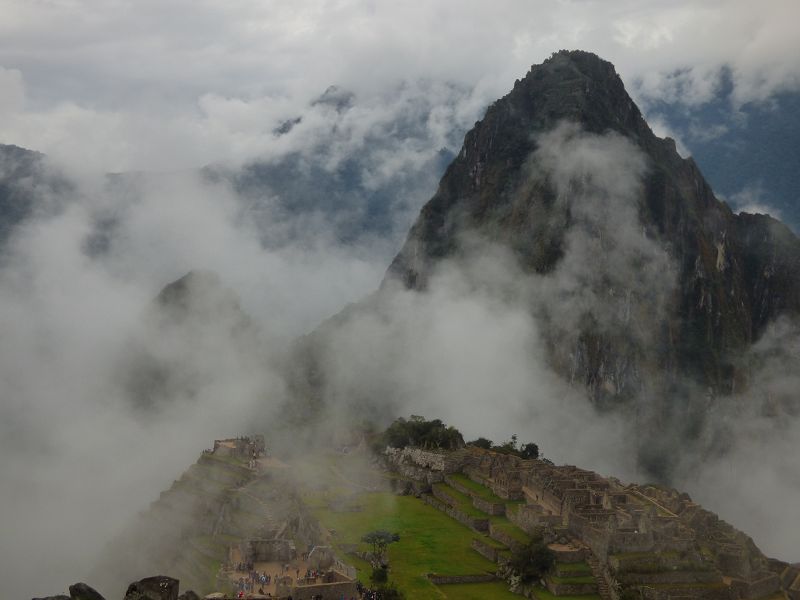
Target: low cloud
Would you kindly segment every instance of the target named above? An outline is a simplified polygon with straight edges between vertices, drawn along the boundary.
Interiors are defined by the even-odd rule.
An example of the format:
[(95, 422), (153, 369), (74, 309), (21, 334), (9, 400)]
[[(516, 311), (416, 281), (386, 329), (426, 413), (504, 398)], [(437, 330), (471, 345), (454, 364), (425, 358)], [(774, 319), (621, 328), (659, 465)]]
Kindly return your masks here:
[[(658, 389), (654, 324), (665, 318), (677, 282), (675, 266), (660, 243), (643, 228), (638, 216), (642, 179), (649, 165), (632, 143), (614, 134), (593, 135), (567, 123), (539, 138), (539, 148), (530, 160), (531, 178), (547, 177), (557, 194), (551, 218), (569, 212), (570, 226), (562, 242), (563, 255), (548, 274), (538, 274), (523, 270), (512, 252), (468, 231), (460, 241), (461, 257), (439, 262), (420, 293), (390, 283), (364, 305), (326, 326), (318, 359), (325, 400), (336, 418), (347, 406), (362, 418), (371, 407), (374, 416), (421, 414), (438, 417), (460, 429), (468, 439), (481, 435), (501, 442), (516, 433), (522, 442), (535, 441), (546, 456), (632, 481), (652, 479), (641, 458), (667, 466), (671, 482), (754, 537), (767, 554), (794, 560), (792, 512), (798, 494), (796, 444), (797, 332), (786, 324), (774, 327), (753, 350), (749, 388), (733, 396), (712, 398), (688, 381), (681, 396)], [(598, 410), (580, 378), (570, 379), (569, 372), (580, 372), (580, 333), (587, 323), (614, 340), (615, 354), (605, 361), (605, 385), (635, 385), (629, 392), (630, 403), (615, 410)], [(632, 371), (627, 359), (638, 361), (642, 372)], [(697, 429), (689, 442), (680, 431)]]
[(726, 3), (649, 1), (632, 8), (627, 2), (537, 2), (510, 0), (501, 11), (476, 0), (457, 3), (406, 2), (399, 6), (354, 0), (325, 5), (304, 1), (285, 7), (246, 0), (235, 2), (110, 3), (86, 0), (74, 4), (13, 2), (4, 6), (0, 31), (0, 66), (5, 67), (3, 141), (35, 149), (65, 160), (78, 155), (98, 170), (177, 169), (223, 160), (243, 161), (271, 153), (271, 128), (333, 84), (355, 92), (359, 105), (377, 110), (403, 84), (422, 101), (428, 92), (416, 82), (438, 82), (474, 92), (459, 102), (459, 112), (474, 120), (485, 105), (507, 92), (520, 74), (561, 47), (591, 50), (613, 62), (639, 101), (663, 100), (695, 105), (708, 101), (716, 91), (724, 68), (731, 73), (733, 105), (766, 100), (777, 92), (799, 89), (798, 40), (792, 25), (800, 16), (796, 1), (779, 0), (764, 6), (741, 0)]
[[(0, 506), (0, 550), (7, 593), (15, 597), (49, 594), (87, 576), (107, 541), (191, 463), (214, 438), (239, 434), (270, 423), (274, 410), (286, 401), (284, 382), (274, 363), (289, 341), (376, 286), (385, 267), (384, 249), (336, 245), (331, 236), (310, 235), (265, 248), (260, 239), (270, 232), (255, 227), (238, 198), (226, 183), (211, 183), (199, 173), (126, 178), (73, 177), (69, 192), (51, 198), (43, 188), (32, 214), (11, 232), (0, 267), (0, 372), (4, 393), (0, 411)], [(199, 267), (217, 272), (220, 282), (195, 288), (187, 310), (193, 317), (171, 327), (175, 315), (160, 316), (154, 299), (164, 285)], [(243, 334), (242, 315), (253, 322)], [(142, 411), (142, 402), (157, 405)]]
[[(544, 219), (560, 224), (562, 255), (550, 272), (540, 275), (523, 268), (514, 253), (468, 230), (461, 235), (459, 257), (439, 262), (427, 279), (424, 292), (409, 291), (391, 281), (360, 308), (345, 312), (343, 319), (329, 324), (322, 333), (320, 364), (327, 405), (381, 406), (383, 414), (421, 414), (440, 417), (460, 428), (467, 437), (488, 436), (500, 442), (514, 434), (539, 444), (545, 454), (627, 478), (637, 474), (637, 437), (623, 435), (627, 419), (597, 410), (595, 392), (588, 398), (582, 378), (581, 336), (588, 326), (596, 334), (625, 340), (616, 359), (609, 361), (603, 391), (636, 398), (641, 389), (624, 390), (631, 381), (627, 362), (647, 359), (653, 350), (652, 323), (664, 317), (675, 283), (674, 269), (664, 249), (642, 229), (638, 215), (642, 178), (648, 167), (645, 157), (629, 141), (615, 134), (592, 135), (571, 124), (564, 124), (541, 136), (528, 168), (531, 182), (548, 179), (557, 196)], [(524, 180), (514, 194), (524, 196), (532, 184)], [(644, 404), (638, 413), (645, 416), (649, 407)]]
[[(190, 171), (108, 178), (86, 173), (86, 166), (68, 171), (73, 182), (68, 198), (42, 197), (48, 211), (37, 211), (11, 235), (0, 271), (0, 373), (5, 397), (0, 409), (1, 553), (7, 592), (14, 596), (49, 594), (81, 578), (127, 517), (156, 497), (214, 438), (246, 432), (254, 424), (268, 423), (287, 398), (281, 355), (291, 340), (377, 287), (395, 243), (368, 236), (343, 244), (323, 218), (283, 212), (268, 194), (261, 198), (262, 217), (257, 219), (228, 179)], [(549, 275), (524, 272), (509, 251), (465, 233), (466, 259), (441, 263), (423, 294), (390, 287), (379, 293), (379, 309), (346, 317), (333, 331), (323, 359), (332, 409), (367, 403), (389, 414), (423, 414), (455, 424), (469, 437), (484, 435), (501, 442), (515, 432), (522, 441), (535, 441), (548, 457), (635, 479), (637, 443), (626, 416), (600, 414), (587, 399), (581, 383), (556, 375), (548, 345), (553, 338), (573, 339), (584, 318), (592, 318), (601, 331), (618, 331), (647, 352), (650, 319), (661, 312), (674, 283), (670, 260), (639, 223), (636, 203), (647, 163), (630, 143), (615, 135), (594, 136), (567, 125), (543, 136), (529, 173), (549, 177), (558, 195), (553, 209), (573, 220), (559, 262)], [(360, 164), (364, 188), (390, 184), (399, 169), (413, 179), (440, 144), (451, 144), (450, 130), (464, 126), (491, 85), (462, 103), (436, 108), (456, 92), (451, 87), (426, 83), (381, 105), (355, 88), (355, 103), (344, 111), (306, 101), (297, 124), (281, 136), (271, 129), (296, 113), (281, 102), (269, 124), (271, 142), (281, 147), (266, 162), (298, 153), (304, 161), (333, 171), (366, 147), (378, 151)], [(237, 317), (212, 300), (208, 330), (198, 325), (166, 332), (150, 320), (153, 300), (164, 285), (197, 268), (214, 271), (253, 323), (253, 338), (244, 342), (223, 326)], [(166, 386), (169, 398), (152, 416), (143, 416), (131, 402), (130, 383), (119, 371), (134, 351), (154, 358), (180, 375)], [(246, 137), (247, 125), (260, 109), (220, 97), (206, 97), (205, 108)], [(751, 447), (775, 457), (776, 470), (792, 462), (785, 453), (793, 439), (790, 432), (775, 442), (756, 436)], [(398, 115), (406, 115), (411, 133), (378, 146), (369, 140), (391, 132)], [(416, 208), (413, 200), (392, 213), (394, 236)], [(704, 490), (714, 510), (721, 488), (696, 487), (687, 480), (688, 491)], [(777, 494), (784, 479), (764, 472), (763, 485)], [(725, 457), (747, 468), (749, 453), (736, 449)], [(783, 551), (783, 541), (757, 540), (769, 548)], [(433, 100), (420, 103), (420, 90), (427, 90)], [(121, 144), (134, 130), (122, 128)], [(109, 148), (102, 134), (96, 149)]]
[(691, 491), (697, 501), (706, 504), (727, 520), (753, 537), (765, 553), (790, 561), (798, 560), (795, 514), (800, 498), (800, 461), (796, 449), (800, 443), (800, 402), (797, 397), (800, 381), (800, 330), (798, 323), (782, 318), (771, 325), (743, 360), (747, 369), (749, 382), (746, 390), (732, 396), (717, 399), (709, 409), (715, 416), (706, 425), (703, 435), (704, 447), (683, 457), (686, 464), (677, 485)]
[(783, 216), (781, 210), (767, 204), (763, 199), (764, 195), (763, 189), (756, 184), (755, 186), (749, 186), (734, 194), (728, 199), (732, 209), (738, 213), (761, 214), (767, 214), (780, 221)]

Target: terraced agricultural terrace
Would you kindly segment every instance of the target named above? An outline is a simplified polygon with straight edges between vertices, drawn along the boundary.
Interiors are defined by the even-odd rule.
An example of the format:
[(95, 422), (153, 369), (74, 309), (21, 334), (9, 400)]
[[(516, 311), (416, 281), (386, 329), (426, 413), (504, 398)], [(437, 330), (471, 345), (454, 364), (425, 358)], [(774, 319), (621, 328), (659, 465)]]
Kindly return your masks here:
[[(410, 598), (492, 599), (519, 598), (519, 594), (509, 592), (509, 584), (498, 576), (498, 569), (510, 557), (512, 550), (536, 539), (511, 522), (505, 515), (506, 509), (518, 506), (520, 501), (500, 498), (489, 488), (461, 474), (455, 474), (431, 485), (429, 491), (416, 494), (397, 493), (414, 484), (413, 480), (366, 463), (362, 457), (344, 456), (327, 456), (313, 475), (313, 484), (303, 497), (326, 532), (338, 555), (355, 566), (361, 579), (368, 580), (372, 567), (360, 557), (368, 548), (359, 542), (364, 533), (381, 529), (398, 533), (401, 540), (389, 546), (388, 559), (391, 580)], [(544, 581), (557, 592), (559, 586), (578, 586), (572, 596), (584, 600), (599, 600), (596, 582), (586, 562), (576, 562), (576, 548), (569, 547), (562, 551), (555, 545), (560, 558), (552, 575)], [(547, 598), (555, 594), (542, 586), (532, 591), (537, 597)], [(305, 476), (312, 475), (312, 470), (306, 462)], [(352, 474), (353, 480), (343, 479), (344, 471)]]
[[(748, 538), (677, 492), (652, 486), (629, 486), (581, 469), (470, 447), (449, 451), (429, 451), (414, 447), (390, 449), (378, 456), (361, 444), (356, 451), (319, 450), (281, 459), (268, 455), (262, 439), (239, 438), (215, 443), (139, 519), (124, 538), (131, 548), (150, 548), (143, 570), (159, 566), (202, 595), (217, 592), (228, 598), (238, 595), (302, 600), (358, 597), (359, 590), (372, 586), (378, 563), (364, 537), (368, 532), (387, 531), (400, 537), (385, 550), (387, 581), (408, 599), (499, 600), (526, 597), (541, 600), (666, 600), (691, 597), (713, 600), (796, 600), (800, 569), (766, 559)], [(515, 559), (532, 548), (546, 548), (554, 563), (546, 572), (523, 581), (516, 573)]]

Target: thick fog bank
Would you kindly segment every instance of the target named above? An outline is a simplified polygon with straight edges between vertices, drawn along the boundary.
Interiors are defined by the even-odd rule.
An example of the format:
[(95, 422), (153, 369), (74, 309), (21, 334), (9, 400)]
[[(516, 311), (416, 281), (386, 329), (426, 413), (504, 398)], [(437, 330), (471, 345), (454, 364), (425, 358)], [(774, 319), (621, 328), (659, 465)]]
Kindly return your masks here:
[[(0, 573), (11, 598), (53, 594), (87, 575), (106, 542), (177, 477), (213, 439), (268, 427), (289, 397), (281, 363), (290, 340), (376, 288), (399, 241), (366, 236), (347, 245), (331, 233), (326, 220), (289, 216), (265, 198), (258, 219), (228, 183), (195, 172), (122, 180), (72, 175), (74, 186), (65, 197), (50, 198), (6, 240), (0, 272), (0, 482)], [(442, 418), (470, 437), (537, 442), (546, 456), (633, 481), (647, 477), (636, 465), (647, 421), (624, 413), (600, 413), (591, 406), (582, 387), (555, 374), (546, 345), (547, 337), (574, 338), (583, 314), (591, 314), (599, 326), (623, 333), (648, 351), (647, 317), (658, 314), (676, 282), (667, 254), (641, 231), (634, 205), (647, 164), (630, 143), (616, 136), (591, 136), (568, 126), (547, 134), (530, 168), (546, 170), (558, 189), (558, 200), (575, 215), (562, 258), (551, 274), (537, 275), (522, 270), (510, 250), (464, 232), (464, 256), (439, 264), (425, 293), (387, 286), (381, 292), (380, 310), (352, 314), (335, 327), (323, 361), (329, 412), (347, 415), (354, 402), (370, 402), (385, 418), (413, 414)], [(750, 534), (767, 553), (795, 561), (797, 530), (792, 513), (800, 493), (797, 447), (797, 335), (791, 323), (775, 326), (754, 350), (750, 391), (736, 397), (717, 399), (698, 443), (663, 447), (679, 465), (674, 482)], [(164, 285), (197, 268), (218, 274), (199, 278), (188, 303), (174, 314), (154, 300)], [(407, 206), (398, 210), (397, 227), (408, 217)]]

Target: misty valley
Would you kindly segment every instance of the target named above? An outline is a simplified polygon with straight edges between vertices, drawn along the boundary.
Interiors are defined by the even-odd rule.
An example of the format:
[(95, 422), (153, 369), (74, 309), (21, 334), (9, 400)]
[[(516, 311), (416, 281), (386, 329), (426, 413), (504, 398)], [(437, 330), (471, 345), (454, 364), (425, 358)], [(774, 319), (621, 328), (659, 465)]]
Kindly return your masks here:
[[(791, 199), (781, 201), (787, 222), (719, 196), (663, 123), (650, 123), (613, 64), (589, 51), (560, 49), (516, 79), (501, 98), (484, 99), (478, 89), (421, 77), (389, 88), (378, 98), (335, 85), (296, 103), (276, 92), (264, 149), (248, 147), (245, 102), (203, 95), (201, 109), (241, 121), (227, 159), (188, 168), (103, 170), (13, 145), (0, 145), (0, 413), (3, 597), (42, 600), (184, 600), (240, 598), (406, 600), (800, 600), (800, 246)], [(664, 108), (657, 109), (696, 128), (703, 108)], [(709, 161), (716, 176), (740, 183), (734, 162)], [(739, 73), (728, 69), (717, 87), (734, 99)], [(718, 132), (731, 157), (744, 153), (727, 128)], [(743, 120), (763, 109), (742, 103), (737, 114)], [(779, 177), (763, 190), (790, 189), (790, 179)], [(0, 83), (17, 81), (0, 66)]]

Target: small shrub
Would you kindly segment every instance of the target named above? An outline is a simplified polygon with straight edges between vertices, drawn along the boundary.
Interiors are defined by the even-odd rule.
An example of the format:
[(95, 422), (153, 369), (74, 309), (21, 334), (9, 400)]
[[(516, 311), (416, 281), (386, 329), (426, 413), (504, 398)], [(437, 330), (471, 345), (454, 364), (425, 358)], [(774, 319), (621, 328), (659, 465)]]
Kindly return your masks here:
[(388, 580), (388, 569), (384, 566), (373, 568), (372, 572), (370, 576), (370, 580), (373, 584), (378, 585), (386, 583)]
[(513, 553), (509, 562), (509, 566), (513, 574), (519, 577), (523, 583), (528, 583), (539, 580), (549, 573), (554, 567), (556, 560), (555, 553), (551, 550), (542, 542), (538, 542), (534, 541)]

